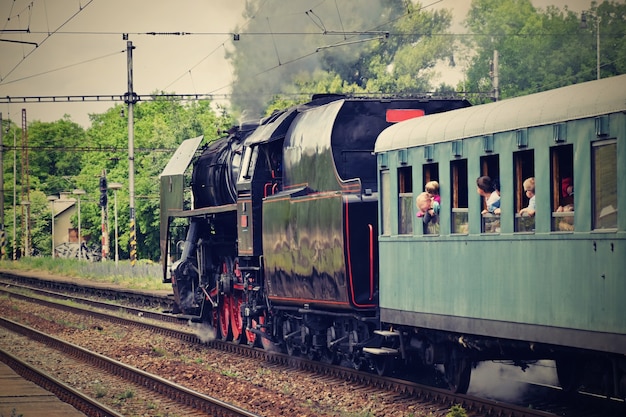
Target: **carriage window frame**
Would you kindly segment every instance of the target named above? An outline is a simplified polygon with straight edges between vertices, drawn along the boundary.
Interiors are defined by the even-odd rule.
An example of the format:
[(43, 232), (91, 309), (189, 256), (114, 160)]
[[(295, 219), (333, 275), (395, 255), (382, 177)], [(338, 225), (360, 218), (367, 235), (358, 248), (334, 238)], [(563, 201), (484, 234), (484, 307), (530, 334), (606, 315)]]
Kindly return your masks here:
[(391, 177), (389, 169), (385, 169), (380, 171), (380, 220), (381, 235), (386, 236), (391, 236)]
[(519, 214), (520, 210), (528, 206), (529, 200), (524, 189), (523, 184), (525, 180), (535, 176), (535, 170), (534, 149), (527, 149), (513, 153), (514, 174), (514, 205), (515, 209), (514, 213), (515, 217), (514, 230), (517, 233), (527, 232), (535, 232), (535, 216), (523, 216)]
[[(617, 229), (618, 225), (618, 199), (617, 192), (618, 188), (617, 165), (617, 138), (612, 138), (592, 142), (591, 147), (592, 202), (592, 230), (597, 231), (613, 231)], [(599, 161), (597, 157), (604, 157)]]
[(468, 234), (469, 230), (469, 203), (468, 199), (469, 195), (468, 182), (468, 163), (467, 159), (458, 159), (450, 162), (450, 179), (451, 177), (450, 192), (451, 222), (451, 234)]
[[(419, 192), (426, 191), (426, 184), (431, 181), (439, 181), (439, 162), (432, 162), (432, 155), (426, 164), (422, 164), (422, 190)], [(439, 216), (437, 216), (436, 221), (426, 224), (422, 223), (423, 227), (423, 234), (435, 235), (439, 235), (440, 229)], [(422, 221), (423, 217), (418, 220)]]
[[(489, 176), (492, 180), (496, 188), (495, 192), (500, 192), (501, 187), (500, 180), (500, 171), (499, 154), (488, 154), (480, 157), (480, 170), (481, 176)], [(481, 201), (479, 214), (481, 223), (481, 233), (489, 234), (500, 233), (501, 229), (500, 220), (500, 215), (490, 213), (482, 214), (482, 211), (486, 209), (485, 200), (477, 194)]]
[[(550, 148), (551, 174), (551, 193), (552, 197), (551, 232), (573, 232), (575, 229), (575, 212), (573, 187), (574, 169), (574, 148), (573, 144), (563, 144), (565, 145), (554, 146)], [(570, 186), (571, 193), (567, 191)]]
[(397, 169), (398, 187), (398, 234), (403, 235), (409, 235), (413, 233), (413, 217), (414, 212), (413, 195), (413, 173), (412, 166), (402, 166)]

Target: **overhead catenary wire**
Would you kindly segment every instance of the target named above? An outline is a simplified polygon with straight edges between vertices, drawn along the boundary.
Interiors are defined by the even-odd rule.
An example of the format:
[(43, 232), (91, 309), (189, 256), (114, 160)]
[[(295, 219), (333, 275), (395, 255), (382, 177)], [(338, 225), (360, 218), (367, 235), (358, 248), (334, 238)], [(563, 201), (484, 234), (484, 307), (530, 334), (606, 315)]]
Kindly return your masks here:
[(27, 58), (43, 44), (54, 34), (56, 33), (63, 27), (71, 21), (87, 7), (95, 0), (88, 0), (87, 4), (83, 6), (81, 5), (78, 10), (67, 19), (58, 27), (53, 31), (48, 34), (39, 44), (39, 45), (32, 50), (27, 54), (10, 70), (7, 73), (4, 77), (0, 77), (0, 81), (1, 81), (11, 75)]
[(7, 81), (6, 80), (0, 81), (0, 85), (5, 85), (29, 79), (59, 71), (74, 67), (103, 59), (122, 53), (127, 52), (124, 50), (116, 51), (116, 52), (93, 58), (85, 60), (75, 63), (66, 65), (61, 67), (55, 68), (38, 73)]
[[(74, 146), (36, 146), (32, 145), (24, 146), (16, 146), (4, 145), (4, 149), (9, 151), (26, 149), (30, 151), (39, 151), (74, 152), (98, 152), (121, 153), (127, 153), (127, 147), (110, 147), (106, 146), (100, 147)], [(144, 152), (148, 153), (157, 152), (165, 152), (169, 153), (174, 152), (177, 148), (147, 148), (135, 148), (135, 152)]]

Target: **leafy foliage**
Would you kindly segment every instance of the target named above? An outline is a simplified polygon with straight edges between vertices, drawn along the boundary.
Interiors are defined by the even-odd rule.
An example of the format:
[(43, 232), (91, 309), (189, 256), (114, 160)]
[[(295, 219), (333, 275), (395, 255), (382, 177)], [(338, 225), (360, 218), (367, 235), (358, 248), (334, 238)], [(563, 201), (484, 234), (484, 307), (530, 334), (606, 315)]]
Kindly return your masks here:
[[(218, 132), (226, 130), (231, 124), (231, 120), (226, 116), (217, 116), (207, 100), (185, 104), (176, 99), (155, 97), (154, 101), (140, 103), (134, 107), (134, 169), (135, 173), (134, 194), (138, 258), (159, 259), (159, 184), (158, 177), (174, 151), (184, 139), (204, 135), (207, 142), (218, 137)], [(95, 194), (99, 186), (99, 177), (105, 169), (108, 182), (121, 182), (125, 187), (118, 192), (118, 222), (123, 226), (118, 240), (121, 250), (121, 256), (127, 257), (130, 238), (128, 226), (130, 219), (128, 179), (129, 173), (129, 162), (127, 152), (114, 152), (92, 153), (86, 159), (81, 174), (81, 178)], [(102, 115), (92, 115), (92, 126), (87, 133), (90, 142), (103, 148), (122, 149), (127, 148), (127, 116), (120, 118), (121, 106), (116, 106)], [(101, 223), (97, 214), (100, 210), (97, 204), (91, 204), (95, 211), (88, 217), (94, 221), (85, 225), (94, 236), (98, 236)]]
[[(121, 258), (129, 258), (129, 194), (128, 119), (123, 105), (116, 105), (104, 113), (90, 115), (92, 126), (87, 131), (67, 118), (51, 123), (33, 122), (29, 125), (30, 205), (30, 229), (34, 254), (51, 255), (51, 211), (46, 196), (79, 188), (87, 192), (81, 199), (81, 234), (89, 238), (90, 246), (99, 246), (101, 236), (102, 210), (100, 206), (100, 176), (106, 175), (108, 182), (122, 182), (123, 187), (118, 193), (119, 252)], [(138, 258), (158, 260), (159, 256), (159, 175), (180, 143), (187, 138), (205, 135), (205, 143), (214, 139), (231, 126), (232, 121), (226, 113), (218, 115), (208, 101), (185, 103), (178, 100), (155, 97), (154, 101), (141, 102), (134, 106), (134, 187)], [(18, 206), (16, 214), (17, 247), (23, 248), (22, 207)], [(13, 229), (13, 208), (5, 213), (6, 229)], [(12, 186), (5, 190), (5, 206), (12, 206)], [(112, 194), (107, 201), (112, 219), (114, 200)], [(18, 168), (18, 194), (22, 188), (21, 172)], [(76, 227), (79, 220), (75, 214), (71, 220)], [(8, 255), (12, 253), (12, 242), (9, 241)], [(18, 167), (23, 155), (18, 152)], [(7, 182), (13, 184), (12, 172)], [(5, 155), (5, 167), (13, 165), (7, 161)], [(20, 138), (17, 127), (11, 126)]]
[(591, 80), (596, 78), (596, 19), (599, 19), (601, 48), (602, 78), (626, 72), (626, 44), (623, 39), (626, 28), (626, 5), (607, 0), (598, 6), (594, 1), (588, 13), (590, 21), (586, 28), (581, 28), (581, 16), (567, 9), (561, 10), (550, 5), (546, 11), (534, 8), (529, 0), (473, 0), (465, 24), (474, 35), (470, 39), (470, 46), (475, 52), (468, 69), (466, 89), (476, 91), (487, 91), (491, 90), (493, 70), (492, 65), (494, 51), (498, 50), (499, 60), (498, 69), (501, 98), (513, 97)]

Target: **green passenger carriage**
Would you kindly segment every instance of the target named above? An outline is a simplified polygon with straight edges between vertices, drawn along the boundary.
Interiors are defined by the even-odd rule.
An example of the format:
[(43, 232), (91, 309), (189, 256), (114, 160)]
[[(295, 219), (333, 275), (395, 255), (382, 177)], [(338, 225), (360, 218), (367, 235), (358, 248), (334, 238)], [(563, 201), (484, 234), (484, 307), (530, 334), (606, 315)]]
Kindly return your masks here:
[[(373, 356), (409, 357), (418, 353), (426, 363), (444, 364), (446, 376), (453, 390), (467, 390), (472, 365), (484, 360), (509, 359), (521, 364), (526, 360), (554, 359), (561, 385), (568, 390), (582, 385), (622, 399), (626, 396), (626, 76), (618, 76), (497, 102), (409, 120), (391, 126), (380, 134), (375, 146), (379, 178), (379, 214), (380, 316), (384, 341), (379, 349), (367, 349)], [(415, 199), (431, 179), (440, 182), (441, 209), (437, 221), (425, 225), (416, 215)], [(484, 202), (477, 190), (476, 179), (484, 174), (497, 181), (501, 214), (482, 214)], [(529, 203), (522, 182), (532, 176), (535, 180), (536, 215), (528, 217), (517, 214)]]

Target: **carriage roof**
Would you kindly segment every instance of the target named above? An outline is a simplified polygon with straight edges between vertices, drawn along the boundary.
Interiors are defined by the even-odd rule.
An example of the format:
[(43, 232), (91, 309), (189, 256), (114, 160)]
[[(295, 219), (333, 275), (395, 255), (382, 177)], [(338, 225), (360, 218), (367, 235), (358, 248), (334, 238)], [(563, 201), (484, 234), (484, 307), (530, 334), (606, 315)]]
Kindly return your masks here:
[(413, 147), (431, 143), (450, 141), (500, 132), (556, 123), (626, 110), (626, 74), (596, 81), (592, 81), (501, 101), (422, 117), (402, 122), (388, 128), (379, 135), (375, 148), (376, 153)]

